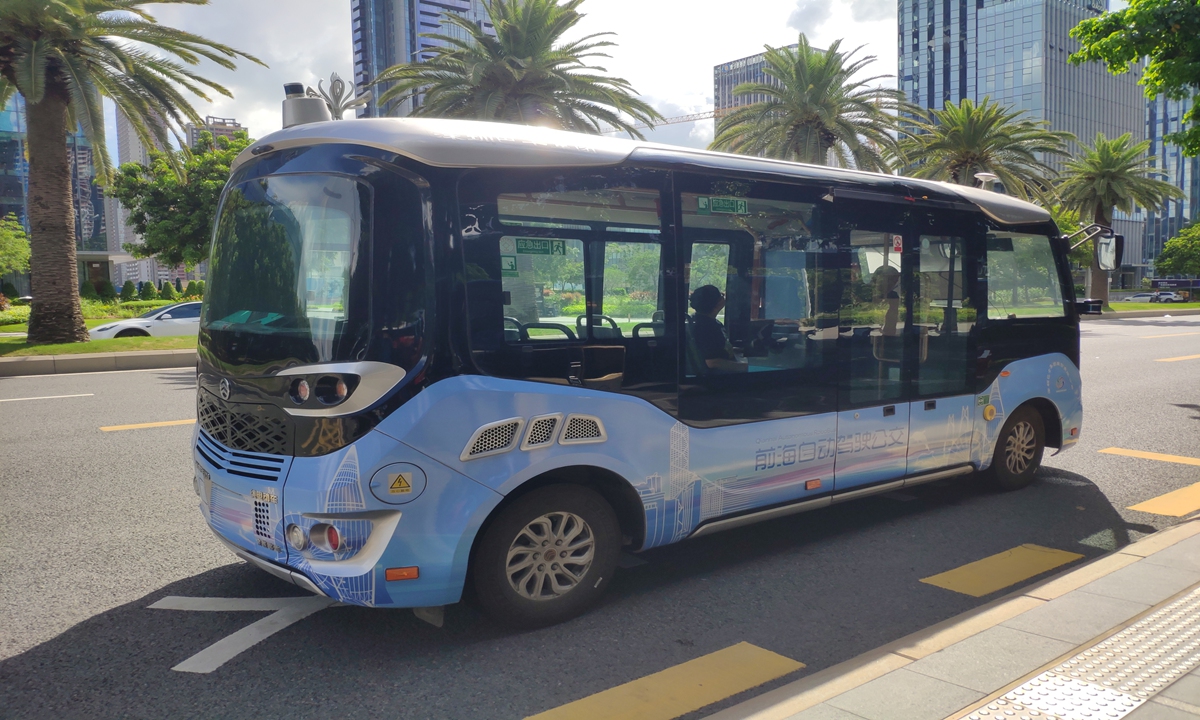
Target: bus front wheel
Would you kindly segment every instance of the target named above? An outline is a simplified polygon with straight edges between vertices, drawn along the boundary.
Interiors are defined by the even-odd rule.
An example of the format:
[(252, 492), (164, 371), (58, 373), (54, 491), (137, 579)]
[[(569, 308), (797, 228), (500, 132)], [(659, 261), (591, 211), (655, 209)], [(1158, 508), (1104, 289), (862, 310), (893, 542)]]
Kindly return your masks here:
[(484, 611), (499, 621), (523, 627), (536, 627), (558, 623), (582, 613), (598, 599), (612, 578), (619, 557), (621, 536), (616, 514), (603, 497), (588, 488), (572, 485), (553, 485), (530, 492), (502, 510), (485, 532), (474, 561), (474, 581), (477, 598)]
[(1005, 491), (1021, 489), (1029, 485), (1041, 463), (1045, 445), (1044, 423), (1040, 414), (1033, 408), (1024, 406), (1017, 409), (1006, 421), (997, 440), (991, 468), (991, 480), (996, 487)]

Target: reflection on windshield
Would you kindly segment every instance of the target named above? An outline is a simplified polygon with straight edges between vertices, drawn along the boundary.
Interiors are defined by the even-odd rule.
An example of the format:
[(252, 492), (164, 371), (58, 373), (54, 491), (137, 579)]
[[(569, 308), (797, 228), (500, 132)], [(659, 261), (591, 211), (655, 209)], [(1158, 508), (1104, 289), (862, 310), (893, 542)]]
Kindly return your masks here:
[(363, 220), (362, 197), (367, 190), (349, 178), (316, 174), (271, 176), (247, 181), (228, 191), (218, 225), (210, 275), (212, 279), (204, 320), (205, 328), (265, 334), (283, 333), (309, 337), (321, 358), (331, 358), (344, 330), (351, 283), (350, 278), (357, 257)]

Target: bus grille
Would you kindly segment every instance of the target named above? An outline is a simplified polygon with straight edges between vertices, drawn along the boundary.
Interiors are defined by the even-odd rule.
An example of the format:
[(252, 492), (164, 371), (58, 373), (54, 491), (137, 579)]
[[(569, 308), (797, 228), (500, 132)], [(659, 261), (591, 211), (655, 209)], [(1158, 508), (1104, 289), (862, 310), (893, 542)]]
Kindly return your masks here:
[(214, 441), (203, 429), (198, 435), (196, 450), (209, 464), (232, 475), (254, 480), (277, 481), (284, 475), (289, 465), (289, 457), (252, 454), (231, 450)]
[(291, 425), (278, 409), (268, 405), (257, 405), (225, 403), (206, 391), (198, 393), (197, 414), (199, 425), (213, 440), (230, 449), (272, 455), (291, 455), (292, 450)]

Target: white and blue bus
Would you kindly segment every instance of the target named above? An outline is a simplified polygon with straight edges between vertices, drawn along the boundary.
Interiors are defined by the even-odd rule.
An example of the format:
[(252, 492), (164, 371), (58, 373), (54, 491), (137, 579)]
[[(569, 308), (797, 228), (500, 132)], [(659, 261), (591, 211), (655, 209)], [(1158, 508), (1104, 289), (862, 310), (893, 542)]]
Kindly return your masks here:
[(920, 483), (980, 473), (1004, 490), (1029, 484), (1046, 447), (1065, 449), (1078, 441), (1081, 425), (1078, 312), (1067, 263), (1067, 246), (1045, 209), (984, 189), (504, 124), (445, 120), (377, 119), (299, 124), (260, 139), (235, 161), (216, 222), (200, 335), (194, 463), (203, 514), (218, 538), (241, 558), (313, 592), (356, 605), (411, 608), (434, 621), (471, 586), (482, 607), (494, 617), (525, 626), (559, 622), (593, 605), (611, 580), (621, 555)]

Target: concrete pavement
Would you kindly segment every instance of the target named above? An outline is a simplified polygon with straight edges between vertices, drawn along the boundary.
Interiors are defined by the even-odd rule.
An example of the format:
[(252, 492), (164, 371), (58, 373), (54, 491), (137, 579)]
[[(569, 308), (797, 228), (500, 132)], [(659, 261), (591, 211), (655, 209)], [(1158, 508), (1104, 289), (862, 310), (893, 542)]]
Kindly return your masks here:
[(708, 720), (976, 720), (990, 718), (1044, 718), (1052, 720), (1103, 718), (1139, 720), (1200, 718), (1200, 518), (1147, 537), (1103, 558), (711, 716)]

